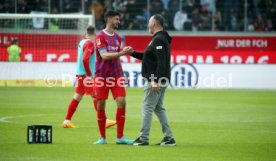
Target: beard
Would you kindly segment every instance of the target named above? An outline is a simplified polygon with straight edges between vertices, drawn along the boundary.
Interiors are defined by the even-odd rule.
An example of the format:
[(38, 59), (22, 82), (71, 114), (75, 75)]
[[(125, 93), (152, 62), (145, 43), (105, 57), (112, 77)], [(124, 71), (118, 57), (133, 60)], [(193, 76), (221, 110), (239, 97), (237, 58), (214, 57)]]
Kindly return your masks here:
[(113, 24), (112, 27), (113, 25), (113, 29), (118, 29), (119, 24)]

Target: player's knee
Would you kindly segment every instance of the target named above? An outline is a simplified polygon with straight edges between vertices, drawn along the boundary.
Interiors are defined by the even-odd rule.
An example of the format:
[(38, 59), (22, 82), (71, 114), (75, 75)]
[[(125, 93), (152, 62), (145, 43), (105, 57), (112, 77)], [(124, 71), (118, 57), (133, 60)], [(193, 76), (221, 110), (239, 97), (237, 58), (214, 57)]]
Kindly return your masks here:
[(97, 100), (97, 105), (99, 106), (97, 106), (99, 110), (104, 110), (105, 108), (105, 100)]
[(125, 99), (117, 99), (117, 103), (118, 107), (123, 108), (127, 107), (126, 106), (126, 102)]
[(73, 97), (73, 98), (79, 102), (80, 102), (83, 96), (83, 95), (76, 93), (75, 93)]

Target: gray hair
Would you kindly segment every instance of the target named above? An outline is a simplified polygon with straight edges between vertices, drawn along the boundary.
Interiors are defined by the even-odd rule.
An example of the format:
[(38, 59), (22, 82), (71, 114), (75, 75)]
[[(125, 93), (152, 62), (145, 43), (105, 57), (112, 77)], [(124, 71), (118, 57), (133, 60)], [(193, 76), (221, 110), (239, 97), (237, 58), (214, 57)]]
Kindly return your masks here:
[(158, 14), (157, 14), (153, 16), (153, 18), (157, 23), (159, 25), (162, 27), (164, 27), (164, 17), (162, 15)]

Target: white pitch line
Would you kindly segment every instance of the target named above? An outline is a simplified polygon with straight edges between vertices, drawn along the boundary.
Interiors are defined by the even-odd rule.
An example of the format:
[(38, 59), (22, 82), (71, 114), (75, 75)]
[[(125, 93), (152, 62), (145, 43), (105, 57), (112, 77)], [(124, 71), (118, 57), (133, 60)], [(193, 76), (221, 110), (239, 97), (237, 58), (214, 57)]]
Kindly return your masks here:
[(10, 119), (18, 118), (31, 117), (36, 117), (41, 116), (52, 115), (54, 114), (29, 114), (27, 115), (23, 115), (9, 116), (2, 117), (0, 118), (0, 122), (12, 123), (10, 122), (13, 122), (8, 120)]
[[(20, 122), (10, 121), (9, 119), (19, 118), (32, 117), (46, 116), (49, 115), (61, 115), (59, 114), (28, 114), (26, 115), (21, 115), (9, 116), (1, 117), (0, 119), (0, 123), (5, 123), (20, 124), (29, 124), (25, 122), (24, 123)], [(85, 127), (98, 127), (95, 125), (93, 126), (81, 126), (82, 128)], [(60, 126), (60, 124), (52, 124), (50, 125), (55, 125)]]

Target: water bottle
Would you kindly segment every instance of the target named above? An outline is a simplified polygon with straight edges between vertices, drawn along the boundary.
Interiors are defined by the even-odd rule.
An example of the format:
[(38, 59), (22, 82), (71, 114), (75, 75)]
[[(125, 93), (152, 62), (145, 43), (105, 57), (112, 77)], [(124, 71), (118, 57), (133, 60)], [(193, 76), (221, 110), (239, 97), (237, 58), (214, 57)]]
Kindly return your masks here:
[(32, 143), (33, 141), (33, 130), (31, 129), (29, 129), (29, 137), (28, 135), (29, 139), (29, 143)]
[(36, 130), (36, 134), (35, 138), (36, 136), (35, 140), (36, 144), (38, 142), (38, 138), (39, 132), (37, 128)]
[(51, 129), (48, 129), (48, 135), (47, 133), (48, 137), (46, 138), (48, 138), (48, 142), (51, 142)]
[(42, 128), (40, 131), (40, 142), (46, 142), (46, 130)]

